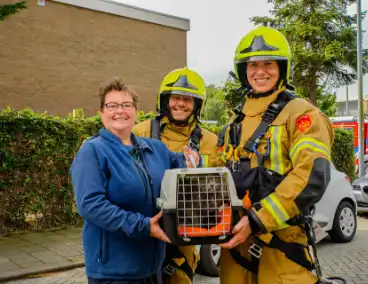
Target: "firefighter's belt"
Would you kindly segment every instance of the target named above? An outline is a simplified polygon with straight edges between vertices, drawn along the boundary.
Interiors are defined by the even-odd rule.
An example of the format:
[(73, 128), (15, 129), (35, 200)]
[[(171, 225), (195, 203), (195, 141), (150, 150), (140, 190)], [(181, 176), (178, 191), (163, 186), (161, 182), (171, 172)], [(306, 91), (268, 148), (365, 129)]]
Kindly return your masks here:
[[(161, 140), (161, 133), (166, 124), (161, 124), (161, 118), (163, 118), (159, 115), (152, 119), (151, 122), (150, 138), (154, 139)], [(200, 144), (200, 139), (201, 139), (203, 135), (202, 134), (201, 129), (197, 124), (193, 131), (192, 131), (188, 145), (190, 148), (198, 152), (199, 152)]]
[(314, 269), (313, 265), (307, 256), (308, 251), (308, 247), (297, 243), (288, 243), (281, 240), (274, 234), (269, 233), (255, 238), (255, 242), (251, 246), (248, 251), (251, 255), (250, 259), (242, 256), (239, 251), (235, 249), (231, 249), (230, 252), (233, 258), (236, 262), (247, 270), (254, 273), (258, 273), (259, 262), (262, 254), (263, 245), (271, 248), (276, 249), (284, 253), (287, 258), (305, 268), (310, 271)]
[[(176, 269), (179, 269), (184, 272), (191, 281), (193, 280), (193, 272), (187, 261), (187, 260), (183, 254), (178, 248), (178, 247), (171, 244), (167, 244), (165, 260), (163, 266), (163, 283), (171, 276), (175, 273)], [(185, 261), (180, 265), (179, 265), (172, 259), (176, 259), (174, 258), (184, 258)]]

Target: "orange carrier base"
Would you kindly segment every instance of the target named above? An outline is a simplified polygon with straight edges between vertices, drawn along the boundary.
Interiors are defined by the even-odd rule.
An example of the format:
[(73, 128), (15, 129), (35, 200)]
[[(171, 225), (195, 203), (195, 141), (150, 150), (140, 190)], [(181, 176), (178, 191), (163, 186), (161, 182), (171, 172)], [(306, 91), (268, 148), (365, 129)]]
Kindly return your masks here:
[(172, 242), (176, 245), (181, 246), (190, 245), (213, 244), (218, 244), (226, 242), (231, 239), (232, 235), (231, 231), (234, 223), (235, 225), (239, 219), (239, 212), (243, 208), (225, 208), (224, 212), (222, 215), (221, 221), (216, 225), (209, 228), (205, 228), (193, 226), (177, 226), (176, 210), (163, 210), (163, 226), (166, 233)]

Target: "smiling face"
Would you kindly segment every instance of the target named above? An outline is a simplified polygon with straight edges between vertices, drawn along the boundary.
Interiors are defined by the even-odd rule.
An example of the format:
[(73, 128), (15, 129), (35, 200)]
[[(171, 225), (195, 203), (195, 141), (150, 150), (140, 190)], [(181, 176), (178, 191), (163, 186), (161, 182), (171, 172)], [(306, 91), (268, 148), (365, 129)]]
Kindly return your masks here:
[(193, 112), (194, 108), (194, 97), (188, 96), (179, 95), (175, 94), (171, 94), (169, 98), (169, 108), (171, 115), (173, 119), (179, 121), (183, 121), (189, 117)]
[(101, 114), (102, 122), (106, 129), (110, 130), (114, 134), (119, 136), (120, 133), (130, 133), (132, 128), (135, 124), (137, 117), (137, 111), (135, 103), (134, 103), (131, 95), (128, 92), (112, 90), (106, 94), (103, 108), (101, 110)]
[(273, 89), (276, 85), (280, 77), (279, 67), (276, 61), (272, 60), (259, 60), (255, 61), (251, 61), (247, 63), (247, 68), (246, 73), (247, 79), (250, 85), (255, 93), (264, 93), (269, 91)]

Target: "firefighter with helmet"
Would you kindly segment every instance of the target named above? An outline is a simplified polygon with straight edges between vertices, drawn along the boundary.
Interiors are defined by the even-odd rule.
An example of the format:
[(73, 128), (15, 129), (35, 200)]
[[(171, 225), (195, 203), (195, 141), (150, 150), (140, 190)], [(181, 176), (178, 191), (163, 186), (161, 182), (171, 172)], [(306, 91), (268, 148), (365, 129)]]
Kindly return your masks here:
[(230, 241), (222, 245), (220, 265), (220, 280), (222, 284), (244, 283), (248, 284), (293, 283), (314, 284), (320, 280), (312, 273), (314, 266), (309, 252), (305, 218), (312, 206), (321, 199), (329, 182), (331, 151), (333, 140), (332, 126), (328, 118), (317, 108), (305, 100), (294, 96), (293, 87), (289, 84), (291, 77), (291, 51), (287, 40), (278, 30), (267, 27), (258, 27), (243, 37), (236, 48), (234, 64), (235, 73), (243, 88), (247, 90), (243, 104), (232, 120), (219, 134), (218, 146), (233, 176), (239, 197), (243, 199), (245, 213), (233, 229), (234, 235)]
[[(217, 152), (217, 136), (211, 132), (201, 127), (199, 123), (199, 119), (205, 106), (206, 98), (206, 88), (205, 83), (199, 74), (187, 67), (174, 70), (166, 75), (163, 80), (159, 89), (158, 95), (157, 106), (158, 116), (151, 120), (147, 120), (134, 126), (132, 131), (138, 136), (149, 137), (163, 141), (169, 149), (175, 152), (181, 152), (185, 144), (201, 153), (203, 167), (215, 167), (223, 164)], [(192, 283), (193, 276), (200, 258), (195, 246), (189, 246), (177, 247), (171, 244), (167, 246), (167, 250), (166, 259), (164, 263), (163, 272), (164, 284), (183, 284)]]

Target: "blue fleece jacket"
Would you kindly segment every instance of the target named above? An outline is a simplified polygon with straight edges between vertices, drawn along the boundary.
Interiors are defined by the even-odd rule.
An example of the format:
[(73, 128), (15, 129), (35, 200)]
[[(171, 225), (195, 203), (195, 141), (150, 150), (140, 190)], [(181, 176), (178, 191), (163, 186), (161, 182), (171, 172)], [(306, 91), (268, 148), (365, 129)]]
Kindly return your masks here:
[(149, 175), (141, 164), (131, 154), (133, 147), (125, 146), (118, 137), (103, 128), (97, 136), (85, 142), (77, 154), (71, 166), (71, 173), (78, 211), (85, 220), (83, 230), (83, 243), (87, 276), (96, 279), (136, 279), (149, 276), (159, 272), (163, 263), (165, 246), (163, 242), (150, 237), (150, 227), (149, 218), (157, 213), (156, 200), (159, 196), (162, 178), (166, 169), (185, 167), (185, 160), (183, 154), (171, 152), (161, 141), (137, 137), (132, 134), (132, 138), (137, 144), (141, 150)]

